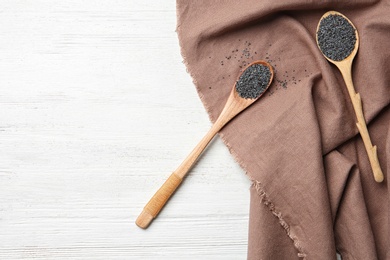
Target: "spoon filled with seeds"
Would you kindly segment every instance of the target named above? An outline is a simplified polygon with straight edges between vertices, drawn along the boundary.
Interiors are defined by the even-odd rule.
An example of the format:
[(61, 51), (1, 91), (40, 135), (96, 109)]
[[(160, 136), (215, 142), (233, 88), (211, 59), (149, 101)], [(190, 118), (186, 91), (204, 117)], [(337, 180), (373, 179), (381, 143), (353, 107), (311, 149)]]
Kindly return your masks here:
[(268, 89), (273, 79), (273, 70), (271, 65), (264, 61), (255, 61), (248, 65), (239, 76), (236, 82), (221, 113), (209, 131), (177, 169), (173, 172), (161, 187), (154, 195), (146, 205), (136, 221), (137, 227), (146, 228), (158, 214), (165, 204), (181, 183), (183, 179), (195, 163), (201, 154), (216, 134), (231, 120), (237, 115), (248, 107), (261, 97), (264, 92)]
[(356, 116), (357, 122), (356, 124), (364, 143), (365, 148), (372, 168), (374, 178), (376, 182), (382, 182), (384, 178), (379, 162), (377, 154), (377, 147), (372, 145), (371, 141), (364, 117), (361, 98), (359, 93), (356, 93), (354, 87), (352, 79), (352, 62), (358, 50), (359, 44), (359, 38), (357, 30), (350, 20), (341, 13), (334, 11), (329, 11), (322, 16), (318, 25), (316, 35), (317, 45), (327, 60), (337, 66), (343, 76)]

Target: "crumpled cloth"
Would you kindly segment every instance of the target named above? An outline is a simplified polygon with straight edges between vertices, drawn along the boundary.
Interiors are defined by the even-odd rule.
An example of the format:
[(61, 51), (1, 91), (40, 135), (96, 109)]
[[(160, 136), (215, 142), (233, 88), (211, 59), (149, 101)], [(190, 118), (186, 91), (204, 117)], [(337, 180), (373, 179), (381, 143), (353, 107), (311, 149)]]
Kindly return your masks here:
[[(390, 2), (369, 0), (342, 1), (338, 0), (320, 1), (286, 0), (209, 1), (205, 0), (189, 1), (177, 0), (177, 31), (184, 61), (193, 79), (200, 97), (212, 121), (218, 117), (242, 68), (253, 60), (268, 60), (276, 70), (274, 81), (269, 90), (254, 104), (237, 117), (222, 130), (220, 135), (237, 161), (245, 170), (252, 181), (249, 224), (248, 259), (336, 259), (336, 252), (340, 253), (343, 259), (390, 259), (389, 204), (388, 182), (390, 167)], [(366, 151), (357, 129), (354, 111), (340, 72), (324, 58), (316, 44), (315, 37), (316, 27), (322, 15), (328, 10), (336, 10), (347, 16), (357, 28), (360, 38), (359, 50), (353, 64), (353, 78), (356, 91), (361, 95), (364, 112), (373, 144), (378, 146), (378, 157), (385, 176), (384, 182), (378, 184), (374, 181)]]

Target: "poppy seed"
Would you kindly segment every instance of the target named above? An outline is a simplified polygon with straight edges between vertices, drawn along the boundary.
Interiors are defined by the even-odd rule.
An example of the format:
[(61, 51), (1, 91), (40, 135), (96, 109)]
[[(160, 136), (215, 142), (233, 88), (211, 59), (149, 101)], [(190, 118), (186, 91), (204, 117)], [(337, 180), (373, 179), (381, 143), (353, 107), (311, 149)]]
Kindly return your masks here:
[(328, 58), (335, 61), (340, 61), (346, 58), (351, 54), (355, 47), (356, 40), (356, 35), (355, 28), (343, 17), (339, 15), (329, 15), (321, 20), (319, 26), (317, 34), (317, 39), (319, 47), (322, 53)]
[(250, 66), (245, 70), (237, 81), (235, 87), (240, 97), (247, 99), (252, 99), (257, 98), (266, 90), (271, 78), (271, 72), (269, 67), (261, 64), (255, 64)]

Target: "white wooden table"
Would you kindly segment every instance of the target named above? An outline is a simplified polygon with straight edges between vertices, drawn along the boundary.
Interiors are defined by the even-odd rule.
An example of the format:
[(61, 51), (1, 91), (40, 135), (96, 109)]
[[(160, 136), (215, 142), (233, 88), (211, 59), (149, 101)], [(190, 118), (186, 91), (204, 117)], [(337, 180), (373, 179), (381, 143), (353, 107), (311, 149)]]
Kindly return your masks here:
[(97, 1), (1, 0), (0, 6), (0, 259), (242, 259), (246, 259), (250, 182), (221, 141), (217, 137), (181, 187), (149, 229), (141, 230), (133, 223), (149, 198), (192, 149), (211, 125), (181, 58), (175, 27), (176, 23), (175, 1), (155, 1), (101, 0)]

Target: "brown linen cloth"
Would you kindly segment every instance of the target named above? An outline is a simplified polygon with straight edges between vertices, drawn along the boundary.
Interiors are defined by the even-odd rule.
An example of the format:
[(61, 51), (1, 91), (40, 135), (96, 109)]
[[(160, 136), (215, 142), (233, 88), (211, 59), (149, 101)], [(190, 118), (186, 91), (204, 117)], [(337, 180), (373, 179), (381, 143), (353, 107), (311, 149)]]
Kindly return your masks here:
[[(184, 60), (210, 117), (213, 122), (220, 113), (242, 67), (254, 60), (262, 59), (270, 61), (276, 70), (274, 82), (264, 96), (224, 128), (221, 136), (235, 158), (245, 170), (253, 182), (251, 189), (248, 259), (336, 259), (336, 250), (346, 259), (390, 259), (389, 205), (388, 182), (390, 167), (390, 1), (371, 1), (367, 0), (347, 1), (260, 0), (238, 1), (189, 1), (177, 0), (178, 25), (177, 30)], [(337, 68), (326, 61), (316, 45), (315, 33), (320, 17), (328, 10), (336, 10), (347, 16), (357, 27), (360, 38), (360, 47), (353, 66), (353, 75), (356, 91), (361, 94), (365, 114), (373, 144), (378, 146), (378, 155), (385, 177), (384, 183), (376, 183), (373, 178), (367, 155), (355, 124), (355, 115), (343, 80)]]

